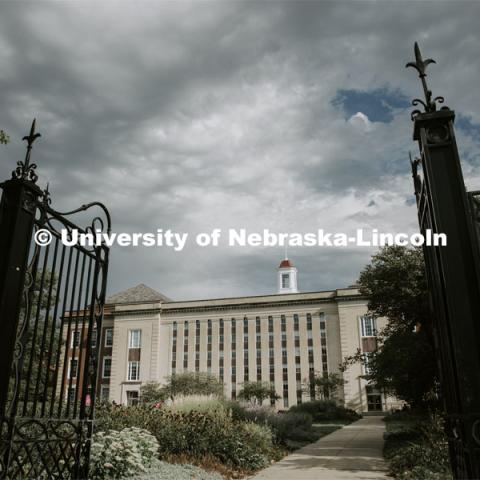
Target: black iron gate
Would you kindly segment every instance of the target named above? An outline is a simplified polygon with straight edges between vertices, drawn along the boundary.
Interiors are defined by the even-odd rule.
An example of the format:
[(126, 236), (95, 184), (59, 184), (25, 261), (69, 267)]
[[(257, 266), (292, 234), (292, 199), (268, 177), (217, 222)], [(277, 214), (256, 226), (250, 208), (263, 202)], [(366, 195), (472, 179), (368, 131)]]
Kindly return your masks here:
[[(3, 192), (0, 208), (0, 413), (1, 417), (0, 444), (0, 479), (87, 479), (97, 379), (98, 348), (101, 344), (103, 309), (105, 297), (109, 251), (103, 242), (93, 246), (68, 245), (75, 230), (80, 234), (110, 233), (110, 217), (106, 208), (96, 201), (73, 211), (60, 213), (52, 208), (48, 189), (43, 191), (37, 185), (36, 165), (30, 162), (32, 144), (38, 136), (34, 121), (29, 135), (23, 139), (28, 143), (25, 161), (19, 163), (10, 180), (2, 183)], [(86, 228), (79, 228), (71, 219), (75, 213), (83, 217), (93, 207), (100, 212)]]
[(434, 318), (434, 330), (441, 382), (441, 392), (447, 412), (447, 428), (453, 473), (456, 479), (480, 479), (480, 272), (479, 225), (478, 192), (466, 193), (455, 137), (454, 125), (455, 113), (446, 106), (437, 111), (437, 103), (444, 103), (442, 96), (434, 98), (426, 83), (426, 68), (433, 60), (423, 59), (417, 44), (415, 44), (415, 61), (406, 65), (417, 69), (422, 82), (425, 100), (415, 99), (413, 105), (422, 105), (425, 111), (415, 110), (412, 114), (414, 125), (414, 140), (418, 141), (421, 157), (411, 162), (421, 232), (444, 233), (447, 237), (447, 246), (425, 246), (424, 250), (430, 296)]

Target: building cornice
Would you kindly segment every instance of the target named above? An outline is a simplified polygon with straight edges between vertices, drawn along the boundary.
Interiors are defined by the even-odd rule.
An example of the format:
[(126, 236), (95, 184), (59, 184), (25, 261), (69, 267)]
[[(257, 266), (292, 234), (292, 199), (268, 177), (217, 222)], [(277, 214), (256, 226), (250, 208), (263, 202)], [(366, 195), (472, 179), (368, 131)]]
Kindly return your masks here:
[[(169, 316), (181, 313), (197, 313), (216, 311), (250, 310), (255, 309), (267, 309), (297, 306), (347, 302), (367, 300), (367, 297), (357, 293), (355, 294), (337, 296), (296, 299), (291, 298), (294, 295), (288, 295), (290, 298), (282, 298), (282, 300), (270, 301), (254, 301), (239, 303), (205, 304), (208, 300), (202, 301), (203, 305), (189, 306), (189, 305), (174, 307), (172, 302), (164, 305), (165, 307), (157, 305), (151, 308), (132, 309), (115, 311), (114, 315), (119, 317), (140, 315), (153, 314), (160, 314), (163, 316)], [(238, 296), (230, 300), (239, 300)], [(190, 302), (177, 302), (184, 304)]]

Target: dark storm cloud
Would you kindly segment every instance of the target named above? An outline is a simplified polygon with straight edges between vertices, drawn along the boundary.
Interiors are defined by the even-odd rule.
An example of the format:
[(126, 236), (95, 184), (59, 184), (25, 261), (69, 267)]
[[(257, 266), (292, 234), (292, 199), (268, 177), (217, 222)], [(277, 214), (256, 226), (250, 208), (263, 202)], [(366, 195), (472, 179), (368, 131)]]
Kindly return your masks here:
[[(436, 58), (438, 64), (430, 67), (433, 93), (445, 95), (448, 105), (462, 113), (458, 137), (470, 185), (479, 180), (478, 137), (475, 127), (480, 124), (480, 102), (477, 93), (479, 35), (476, 26), (480, 5), (472, 2), (126, 2), (3, 2), (0, 6), (0, 127), (10, 134), (12, 143), (1, 147), (0, 178), (6, 178), (24, 151), (18, 139), (25, 134), (34, 115), (43, 136), (33, 149), (42, 185), (49, 181), (55, 205), (63, 211), (97, 198), (111, 208), (115, 232), (145, 232), (165, 228), (193, 234), (215, 228), (274, 229), (278, 231), (310, 231), (320, 227), (341, 231), (362, 226), (411, 231), (417, 227), (409, 174), (408, 150), (415, 150), (405, 99), (420, 95), (420, 85), (414, 71), (406, 71), (403, 65), (413, 57), (413, 42), (418, 39), (426, 55)], [(109, 291), (115, 291), (143, 282), (176, 299), (267, 293), (275, 291), (275, 270), (284, 250), (280, 247), (268, 249), (203, 248), (191, 245), (177, 254), (165, 249), (113, 247)], [(371, 251), (296, 248), (289, 252), (299, 268), (302, 291), (339, 287), (354, 282)], [(331, 105), (341, 92), (374, 92), (374, 103), (353, 102), (351, 94), (342, 107)]]

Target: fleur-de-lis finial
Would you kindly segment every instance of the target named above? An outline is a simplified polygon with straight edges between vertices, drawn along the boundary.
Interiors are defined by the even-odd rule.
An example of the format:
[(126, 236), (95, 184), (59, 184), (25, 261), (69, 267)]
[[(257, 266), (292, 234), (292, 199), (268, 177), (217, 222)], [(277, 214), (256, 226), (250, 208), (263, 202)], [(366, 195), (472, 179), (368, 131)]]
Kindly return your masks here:
[(49, 182), (47, 182), (46, 188), (43, 190), (42, 195), (43, 202), (47, 205), (51, 203), (51, 201), (49, 189)]
[(26, 180), (30, 181), (34, 183), (38, 180), (38, 176), (35, 172), (37, 165), (33, 163), (30, 163), (31, 152), (33, 143), (37, 138), (41, 137), (41, 133), (36, 133), (36, 119), (34, 119), (32, 123), (29, 135), (23, 137), (22, 141), (27, 141), (27, 150), (25, 160), (17, 162), (17, 167), (12, 173), (12, 177), (22, 180)]
[(22, 141), (27, 141), (27, 148), (31, 148), (34, 142), (37, 138), (41, 137), (41, 133), (36, 133), (35, 129), (36, 127), (36, 120), (34, 117), (31, 127), (29, 135), (23, 137)]
[[(415, 42), (414, 48), (415, 58), (415, 62), (409, 62), (406, 64), (406, 68), (411, 67), (417, 70), (419, 77), (421, 80), (425, 98), (425, 101), (417, 98), (412, 101), (412, 105), (416, 106), (420, 104), (425, 108), (425, 112), (430, 113), (436, 111), (437, 107), (436, 102), (440, 103), (444, 103), (444, 98), (440, 96), (436, 97), (432, 100), (432, 91), (428, 88), (426, 80), (426, 69), (429, 64), (436, 63), (436, 61), (430, 58), (424, 60), (417, 42)], [(418, 113), (422, 113), (418, 110), (415, 110), (412, 114), (412, 120)]]
[(425, 70), (428, 65), (432, 63), (436, 63), (436, 61), (432, 59), (423, 60), (417, 41), (416, 43), (415, 41), (414, 48), (415, 57), (416, 61), (414, 62), (410, 62), (406, 64), (406, 67), (411, 67), (415, 68), (418, 72), (421, 78), (426, 76)]

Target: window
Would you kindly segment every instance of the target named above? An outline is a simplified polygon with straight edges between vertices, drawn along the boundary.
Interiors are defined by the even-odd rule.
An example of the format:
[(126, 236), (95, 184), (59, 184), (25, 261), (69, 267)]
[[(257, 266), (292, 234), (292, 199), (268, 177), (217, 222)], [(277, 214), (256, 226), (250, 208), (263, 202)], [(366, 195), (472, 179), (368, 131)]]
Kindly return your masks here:
[(282, 288), (289, 288), (290, 286), (290, 275), (288, 274), (282, 274)]
[(76, 390), (75, 386), (71, 386), (73, 387), (68, 388), (66, 396), (68, 404), (69, 403), (73, 403), (75, 400), (75, 394)]
[(69, 379), (73, 379), (77, 378), (78, 368), (78, 359), (76, 358), (72, 358), (74, 359), (70, 359), (70, 361), (68, 373), (68, 377)]
[(141, 344), (141, 330), (131, 330), (129, 333), (129, 348), (140, 348)]
[(111, 357), (104, 357), (103, 360), (103, 366), (102, 377), (105, 378), (110, 378), (111, 374), (111, 367), (112, 361)]
[(101, 388), (100, 397), (101, 401), (106, 402), (110, 401), (109, 400), (109, 397), (110, 389), (108, 385), (102, 385)]
[(376, 320), (375, 318), (371, 316), (366, 315), (362, 317), (361, 318), (361, 329), (362, 337), (376, 336)]
[(138, 404), (139, 400), (139, 392), (137, 391), (128, 391), (126, 392), (127, 400), (127, 405), (134, 405)]
[(113, 330), (112, 328), (108, 328), (106, 329), (105, 330), (105, 347), (112, 347), (113, 345)]
[(91, 341), (91, 346), (92, 348), (96, 348), (97, 342), (97, 330), (93, 330), (92, 332)]
[(74, 348), (79, 346), (80, 344), (80, 331), (73, 331), (71, 335), (71, 348)]
[(140, 377), (139, 372), (140, 362), (138, 361), (129, 361), (128, 364), (128, 375), (127, 379), (130, 381), (135, 381), (139, 380)]

